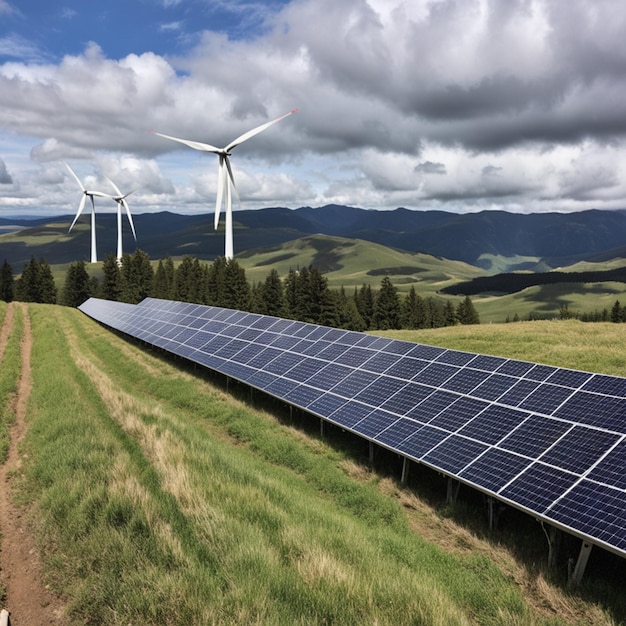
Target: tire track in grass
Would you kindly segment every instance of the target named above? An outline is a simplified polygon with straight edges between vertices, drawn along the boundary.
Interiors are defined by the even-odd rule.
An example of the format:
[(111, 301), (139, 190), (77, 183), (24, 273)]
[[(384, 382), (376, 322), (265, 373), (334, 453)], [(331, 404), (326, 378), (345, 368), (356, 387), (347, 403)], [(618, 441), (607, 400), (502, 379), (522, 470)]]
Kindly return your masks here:
[(0, 563), (0, 578), (6, 591), (5, 608), (11, 613), (11, 626), (26, 626), (62, 623), (64, 612), (63, 603), (49, 591), (43, 582), (42, 569), (38, 551), (21, 510), (14, 504), (12, 496), (12, 476), (20, 470), (21, 464), (19, 445), (27, 430), (27, 408), (32, 384), (30, 363), (32, 344), (30, 319), (27, 306), (23, 304), (11, 303), (0, 336), (0, 354), (4, 353), (10, 332), (15, 322), (14, 315), (18, 306), (24, 321), (24, 327), (21, 345), (21, 370), (15, 402), (15, 419), (10, 429), (10, 446), (7, 461), (0, 468), (0, 532), (1, 536)]

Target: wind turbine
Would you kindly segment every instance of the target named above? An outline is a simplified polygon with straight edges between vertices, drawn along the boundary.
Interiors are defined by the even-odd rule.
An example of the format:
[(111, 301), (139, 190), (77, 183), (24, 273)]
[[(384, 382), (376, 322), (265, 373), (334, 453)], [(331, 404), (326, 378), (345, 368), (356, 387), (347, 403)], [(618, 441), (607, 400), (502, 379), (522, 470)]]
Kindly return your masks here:
[(132, 231), (135, 241), (137, 241), (135, 229), (130, 210), (126, 198), (137, 190), (133, 190), (126, 194), (122, 194), (120, 190), (110, 178), (106, 178), (115, 190), (117, 195), (112, 197), (117, 204), (117, 259), (120, 264), (122, 257), (122, 207), (125, 209)]
[(96, 239), (95, 218), (95, 207), (94, 196), (103, 197), (111, 197), (110, 195), (97, 191), (90, 191), (85, 188), (76, 174), (68, 164), (64, 162), (64, 163), (71, 174), (75, 179), (83, 192), (76, 215), (67, 233), (71, 232), (71, 231), (78, 218), (81, 214), (85, 205), (88, 196), (91, 200), (91, 263), (97, 263)]
[(215, 213), (215, 229), (218, 229), (219, 217), (223, 199), (225, 200), (225, 258), (229, 260), (233, 258), (232, 200), (231, 187), (240, 203), (230, 162), (231, 150), (242, 143), (268, 128), (275, 123), (296, 112), (299, 109), (293, 109), (288, 113), (261, 125), (241, 135), (224, 147), (220, 148), (204, 143), (182, 139), (152, 131), (153, 134), (182, 143), (194, 149), (214, 153), (219, 156), (218, 169), (218, 183)]

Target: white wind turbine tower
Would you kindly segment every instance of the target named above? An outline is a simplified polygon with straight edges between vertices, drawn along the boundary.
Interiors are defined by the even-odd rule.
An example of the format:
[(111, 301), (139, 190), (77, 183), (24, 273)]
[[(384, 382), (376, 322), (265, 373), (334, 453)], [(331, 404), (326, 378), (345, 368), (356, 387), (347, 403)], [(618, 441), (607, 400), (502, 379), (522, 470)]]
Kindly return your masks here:
[(97, 191), (90, 191), (85, 188), (76, 174), (69, 165), (65, 163), (66, 167), (77, 182), (83, 193), (79, 205), (76, 215), (68, 231), (70, 232), (84, 208), (88, 196), (91, 201), (91, 263), (97, 263), (96, 239), (95, 216), (95, 207), (94, 196), (103, 197), (111, 197), (110, 195)]
[(120, 264), (122, 257), (122, 207), (125, 209), (135, 241), (137, 240), (133, 221), (129, 206), (126, 200), (126, 198), (137, 190), (133, 190), (126, 194), (122, 194), (120, 190), (110, 178), (106, 178), (115, 190), (117, 195), (112, 197), (117, 204), (117, 259)]
[(204, 143), (182, 139), (151, 131), (153, 134), (182, 143), (194, 149), (214, 153), (219, 156), (218, 171), (218, 183), (215, 214), (215, 228), (217, 230), (222, 201), (225, 196), (225, 213), (225, 258), (229, 260), (233, 258), (232, 198), (231, 186), (239, 202), (239, 197), (236, 187), (229, 157), (232, 149), (281, 120), (298, 111), (294, 108), (288, 113), (246, 132), (224, 147), (220, 148)]

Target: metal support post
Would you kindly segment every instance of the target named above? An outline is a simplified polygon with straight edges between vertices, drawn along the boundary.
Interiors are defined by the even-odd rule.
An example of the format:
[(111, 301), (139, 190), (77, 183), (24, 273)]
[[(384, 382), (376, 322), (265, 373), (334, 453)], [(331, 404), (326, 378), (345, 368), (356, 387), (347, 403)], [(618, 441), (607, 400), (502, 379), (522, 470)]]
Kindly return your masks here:
[(324, 438), (325, 436), (326, 424), (325, 420), (321, 419), (320, 420), (320, 434), (321, 438)]
[(369, 442), (369, 463), (372, 464), (373, 464), (374, 460), (374, 455), (375, 451), (374, 444), (373, 442)]
[(589, 542), (583, 541), (577, 562), (571, 575), (568, 582), (570, 586), (578, 586), (582, 579), (593, 545)]
[(448, 477), (447, 484), (447, 495), (446, 500), (447, 504), (454, 505), (456, 504), (458, 496), (460, 486), (460, 482), (456, 480), (451, 477)]
[(410, 462), (408, 458), (404, 456), (403, 461), (402, 471), (401, 478), (401, 483), (402, 485), (406, 485), (408, 480), (409, 470), (409, 466)]

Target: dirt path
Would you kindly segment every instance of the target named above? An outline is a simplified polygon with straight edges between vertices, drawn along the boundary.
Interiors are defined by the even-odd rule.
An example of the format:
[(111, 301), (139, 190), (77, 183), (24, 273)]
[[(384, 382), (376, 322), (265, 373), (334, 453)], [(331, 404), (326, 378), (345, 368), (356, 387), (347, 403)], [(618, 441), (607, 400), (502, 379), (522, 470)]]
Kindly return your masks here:
[(24, 436), (27, 428), (26, 419), (28, 400), (32, 384), (30, 372), (30, 359), (32, 344), (30, 321), (27, 305), (12, 303), (9, 307), (0, 336), (0, 360), (4, 351), (3, 339), (6, 344), (13, 323), (16, 307), (20, 306), (24, 319), (24, 335), (22, 341), (22, 364), (17, 396), (15, 400), (15, 420), (10, 429), (10, 447), (7, 461), (0, 468), (0, 584), (6, 591), (6, 596), (0, 607), (10, 611), (11, 626), (42, 626), (50, 624), (62, 624), (64, 620), (63, 604), (43, 585), (41, 566), (37, 549), (21, 510), (14, 505), (12, 495), (12, 476), (19, 472), (21, 461), (18, 445)]

